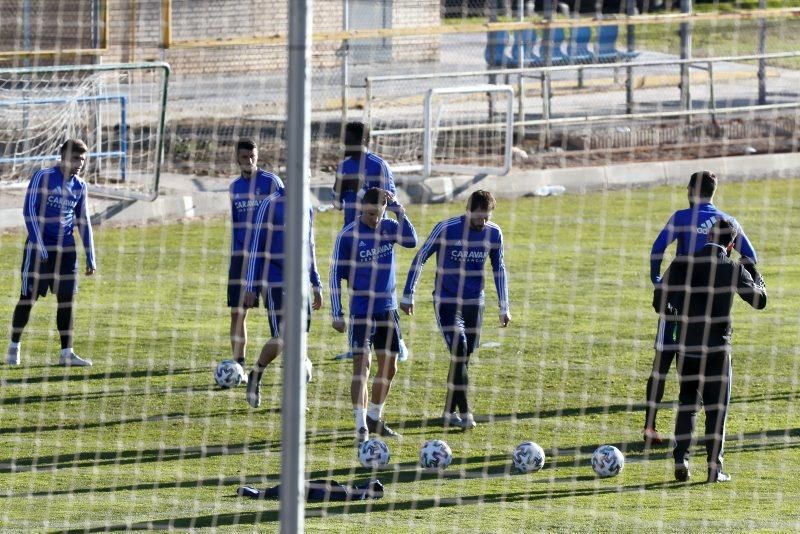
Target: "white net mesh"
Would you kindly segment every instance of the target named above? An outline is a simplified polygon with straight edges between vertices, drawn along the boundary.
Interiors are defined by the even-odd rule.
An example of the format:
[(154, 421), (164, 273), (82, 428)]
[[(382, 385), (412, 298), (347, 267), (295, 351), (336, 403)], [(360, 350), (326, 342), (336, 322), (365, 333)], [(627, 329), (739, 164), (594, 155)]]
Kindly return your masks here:
[[(647, 17), (676, 13), (677, 5), (639, 4), (633, 47), (639, 55), (615, 66), (591, 59), (548, 69), (487, 65), (486, 45), (503, 41), (487, 31), (509, 33), (501, 54), (512, 59), (518, 31), (537, 30), (530, 54), (546, 57), (545, 28), (517, 11), (518, 2), (397, 0), (349, 3), (353, 56), (342, 41), (343, 2), (315, 2), (311, 147), (312, 188), (317, 264), (323, 284), (323, 308), (312, 312), (307, 348), (314, 376), (306, 388), (305, 478), (344, 484), (355, 500), (338, 501), (344, 494), (316, 484), (305, 508), (307, 532), (392, 532), (799, 531), (797, 466), (800, 462), (800, 271), (798, 199), (797, 57), (769, 55), (760, 77), (758, 53), (760, 27), (750, 12), (736, 19), (723, 4), (696, 4), (690, 69), (681, 73), (679, 24)], [(0, 362), (0, 526), (2, 532), (169, 530), (278, 532), (280, 502), (264, 492), (280, 484), (284, 355), (262, 370), (260, 407), (251, 408), (244, 385), (221, 389), (214, 378), (218, 363), (237, 357), (227, 297), (229, 278), (247, 279), (248, 262), (230, 272), (237, 228), (247, 243), (256, 228), (265, 231), (262, 255), (282, 224), (253, 221), (273, 187), (248, 181), (232, 200), (229, 187), (240, 175), (235, 146), (245, 136), (258, 144), (258, 166), (282, 177), (290, 196), (297, 178), (286, 171), (286, 42), (283, 36), (289, 2), (110, 1), (97, 3), (110, 17), (109, 47), (95, 51), (102, 64), (73, 74), (42, 74), (46, 63), (72, 64), (72, 55), (32, 56), (24, 43), (21, 0), (12, 24), (4, 1), (0, 26), (0, 56), (21, 65), (0, 75), (0, 227), (0, 317), (10, 325), (19, 301), (29, 235), (20, 216), (26, 183), (35, 168), (48, 167), (66, 135), (84, 136), (92, 148), (87, 178), (97, 187), (129, 189), (130, 196), (152, 193), (162, 79), (159, 69), (103, 70), (103, 64), (125, 57), (165, 59), (172, 67), (158, 201), (113, 203), (93, 197), (107, 220), (93, 226), (98, 270), (88, 278), (80, 244), (73, 349), (94, 362), (91, 368), (61, 368), (56, 298), (39, 298), (21, 336), (18, 366)], [(770, 296), (766, 309), (756, 311), (736, 296), (733, 311), (733, 380), (725, 430), (723, 471), (734, 477), (726, 484), (706, 485), (705, 412), (698, 409), (688, 484), (677, 481), (672, 443), (680, 393), (675, 361), (665, 373), (664, 388), (652, 425), (664, 441), (642, 439), (659, 317), (652, 309), (651, 248), (674, 213), (689, 207), (686, 187), (692, 172), (713, 169), (720, 180), (713, 204), (736, 218), (752, 244)], [(457, 228), (430, 247), (445, 247), (428, 259), (416, 282), (413, 315), (398, 313), (408, 360), (399, 364), (380, 417), (402, 437), (368, 436), (383, 441), (358, 450), (348, 336), (332, 328), (329, 272), (346, 213), (332, 209), (334, 176), (353, 174), (363, 181), (388, 186), (386, 166), (419, 240), (413, 249), (394, 244), (396, 296), (401, 299), (414, 259), (437, 228)], [(438, 276), (464, 274), (442, 259), (482, 264), (485, 296), (479, 346), (469, 357), (468, 413), (446, 401), (454, 375), (442, 320), (452, 310), (434, 308)], [(511, 322), (504, 329), (491, 259), (455, 222), (475, 189), (490, 190), (499, 200), (490, 220), (501, 229)], [(472, 88), (488, 83), (514, 87), (510, 129), (505, 95), (435, 93), (431, 108), (431, 180), (411, 181), (397, 169), (424, 165), (424, 101), (427, 91)], [(371, 126), (370, 150), (383, 159), (344, 170), (343, 124), (355, 120)], [(264, 295), (248, 313), (244, 373), (249, 374), (272, 332)], [(766, 54), (797, 50), (794, 11), (766, 17)], [(567, 53), (572, 27), (590, 27), (589, 51), (596, 52), (600, 18), (571, 2), (571, 18), (554, 17), (564, 29), (563, 53)], [(38, 48), (92, 47), (86, 24), (67, 24), (54, 15), (49, 26), (69, 28), (70, 41), (59, 44), (56, 31)], [(388, 252), (361, 236), (351, 242), (349, 265), (376, 255)], [(515, 158), (506, 176), (486, 171), (502, 167), (500, 149), (512, 134)], [(351, 325), (350, 279), (341, 281), (345, 326)], [(616, 50), (628, 50), (626, 19), (619, 18)], [(383, 483), (383, 496), (354, 489), (375, 479)], [(679, 250), (670, 242), (660, 266), (661, 275)], [(61, 14), (90, 2), (52, 2)], [(284, 295), (286, 310), (306, 306), (296, 295)], [(128, 133), (123, 174), (120, 150), (122, 124)], [(455, 304), (463, 303), (467, 283), (457, 282)], [(369, 392), (376, 388), (377, 356), (373, 355)], [(446, 172), (442, 165), (468, 165), (469, 173)], [(605, 16), (626, 11), (617, 3), (604, 6)], [(38, 70), (33, 78), (21, 66), (24, 56)], [(119, 95), (125, 95), (126, 119), (122, 121)]]

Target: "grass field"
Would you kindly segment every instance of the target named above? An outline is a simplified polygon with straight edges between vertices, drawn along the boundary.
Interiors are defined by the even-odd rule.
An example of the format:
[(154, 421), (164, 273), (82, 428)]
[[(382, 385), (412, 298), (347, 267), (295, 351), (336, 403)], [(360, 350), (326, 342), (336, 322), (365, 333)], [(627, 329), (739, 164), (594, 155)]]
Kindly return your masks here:
[[(480, 425), (468, 433), (439, 428), (448, 361), (430, 309), (431, 266), (426, 267), (414, 317), (402, 323), (413, 357), (401, 366), (385, 411), (404, 437), (391, 443), (392, 463), (376, 475), (387, 486), (384, 499), (372, 502), (308, 504), (307, 529), (314, 532), (743, 531), (800, 530), (800, 409), (800, 253), (795, 240), (800, 230), (800, 188), (794, 180), (723, 184), (717, 204), (737, 216), (758, 250), (769, 292), (769, 308), (758, 313), (739, 301), (735, 306), (734, 381), (726, 447), (731, 484), (705, 486), (702, 446), (695, 449), (696, 484), (674, 483), (668, 448), (644, 450), (640, 438), (644, 384), (650, 370), (656, 315), (651, 311), (648, 255), (651, 242), (672, 211), (686, 205), (685, 189), (664, 187), (500, 202), (495, 218), (504, 230), (512, 300), (512, 324), (504, 330), (497, 327), (494, 287), (489, 288), (482, 349), (471, 364), (472, 401)], [(58, 348), (53, 298), (39, 302), (23, 339), (23, 366), (0, 366), (0, 531), (175, 529), (277, 532), (278, 503), (239, 499), (234, 490), (243, 483), (260, 487), (276, 485), (280, 467), (280, 365), (265, 373), (262, 408), (252, 411), (244, 400), (244, 388), (225, 391), (212, 386), (212, 363), (228, 356), (228, 311), (224, 304), (228, 241), (228, 221), (212, 220), (130, 228), (95, 228), (100, 270), (93, 279), (83, 279), (78, 301), (75, 350), (96, 363), (90, 370), (56, 368)], [(307, 476), (350, 482), (371, 476), (358, 465), (352, 441), (349, 363), (331, 359), (345, 347), (345, 337), (331, 330), (328, 304), (314, 317), (309, 343), (316, 374), (308, 390)], [(0, 236), (0, 319), (8, 325), (19, 288), (22, 234)], [(419, 445), (434, 436), (447, 440), (454, 452), (454, 464), (441, 475), (416, 469)], [(549, 457), (542, 472), (524, 475), (510, 473), (510, 451), (524, 439), (541, 443)], [(595, 479), (588, 463), (592, 450), (607, 442), (625, 451), (627, 463), (620, 477)], [(318, 259), (326, 284), (328, 257), (341, 214), (327, 211), (316, 218)], [(463, 211), (460, 204), (408, 208), (422, 239), (437, 220)], [(262, 311), (250, 316), (250, 361), (269, 331)], [(659, 412), (659, 429), (669, 432), (675, 412), (669, 407)], [(399, 253), (399, 277), (404, 277), (413, 252)], [(664, 400), (676, 398), (676, 376), (671, 375)]]

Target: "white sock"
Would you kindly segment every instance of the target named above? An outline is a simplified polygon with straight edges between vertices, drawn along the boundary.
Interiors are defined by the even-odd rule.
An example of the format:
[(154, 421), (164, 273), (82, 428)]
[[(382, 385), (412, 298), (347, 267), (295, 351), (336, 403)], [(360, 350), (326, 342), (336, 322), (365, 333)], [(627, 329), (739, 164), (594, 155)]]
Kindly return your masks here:
[(69, 358), (73, 352), (73, 348), (71, 347), (67, 347), (69, 348), (61, 349), (61, 358)]
[(367, 412), (367, 416), (371, 419), (376, 421), (381, 419), (383, 407), (383, 404), (378, 404), (370, 402)]
[(366, 411), (362, 408), (354, 408), (355, 423), (356, 431), (362, 428), (367, 428), (366, 419)]
[(13, 342), (13, 341), (9, 343), (9, 349), (14, 351), (18, 351), (20, 347), (20, 342)]

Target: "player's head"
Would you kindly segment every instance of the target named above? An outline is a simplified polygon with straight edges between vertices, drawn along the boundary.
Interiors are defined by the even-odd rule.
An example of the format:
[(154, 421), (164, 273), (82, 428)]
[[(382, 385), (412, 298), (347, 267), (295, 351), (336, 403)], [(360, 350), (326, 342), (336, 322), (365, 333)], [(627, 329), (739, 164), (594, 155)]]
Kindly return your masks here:
[(696, 172), (691, 175), (687, 189), (690, 206), (691, 205), (704, 202), (711, 202), (716, 191), (718, 182), (716, 175), (711, 171), (706, 170)]
[(474, 230), (483, 230), (490, 219), (496, 206), (496, 202), (491, 192), (483, 190), (477, 190), (471, 194), (468, 200), (466, 210), (470, 226)]
[(735, 223), (731, 220), (727, 218), (721, 218), (714, 223), (708, 234), (708, 242), (724, 246), (729, 254), (733, 247), (738, 234), (738, 229)]
[(240, 138), (236, 144), (236, 160), (243, 174), (249, 175), (255, 172), (257, 168), (258, 154), (258, 149), (256, 144), (252, 139), (246, 138)]
[(372, 228), (376, 228), (379, 222), (384, 216), (387, 205), (387, 193), (382, 189), (374, 188), (367, 190), (361, 200), (361, 221), (368, 226)]
[(80, 174), (85, 165), (87, 157), (89, 151), (88, 147), (84, 141), (79, 139), (69, 139), (61, 145), (60, 152), (60, 164), (62, 171), (65, 176)]
[(347, 122), (345, 128), (344, 139), (345, 151), (345, 157), (358, 157), (369, 147), (370, 132), (368, 127), (365, 123), (358, 121)]

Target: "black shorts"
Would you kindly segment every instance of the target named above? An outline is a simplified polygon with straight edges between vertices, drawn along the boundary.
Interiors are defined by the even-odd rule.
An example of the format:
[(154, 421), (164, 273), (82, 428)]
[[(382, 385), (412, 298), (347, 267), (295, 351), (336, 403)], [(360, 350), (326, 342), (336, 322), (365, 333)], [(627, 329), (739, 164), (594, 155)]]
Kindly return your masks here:
[(471, 355), (479, 346), (483, 317), (483, 305), (479, 303), (468, 303), (446, 302), (434, 300), (434, 312), (437, 323), (451, 354), (457, 354), (456, 348), (462, 343), (467, 355)]
[[(231, 256), (228, 277), (227, 300), (228, 307), (237, 308), (244, 308), (244, 300), (247, 271), (247, 265), (245, 265), (241, 254), (235, 254)], [(255, 308), (259, 305), (260, 286), (256, 284), (253, 289), (256, 295)]]
[(399, 316), (396, 310), (391, 310), (386, 312), (378, 313), (368, 316), (350, 316), (348, 334), (350, 349), (353, 354), (367, 353), (371, 348), (398, 356), (399, 350), (399, 341), (402, 337), (399, 322)]
[(58, 295), (69, 295), (78, 292), (78, 269), (76, 248), (72, 247), (61, 248), (55, 247), (47, 247), (48, 259), (42, 260), (37, 246), (32, 242), (26, 242), (21, 269), (22, 286), (20, 296), (27, 299), (47, 296), (48, 291)]
[[(283, 308), (284, 292), (282, 287), (268, 287), (264, 289), (263, 294), (271, 333), (273, 338), (282, 336)], [(311, 309), (310, 302), (307, 300), (307, 313), (306, 332), (310, 331), (311, 317)]]

